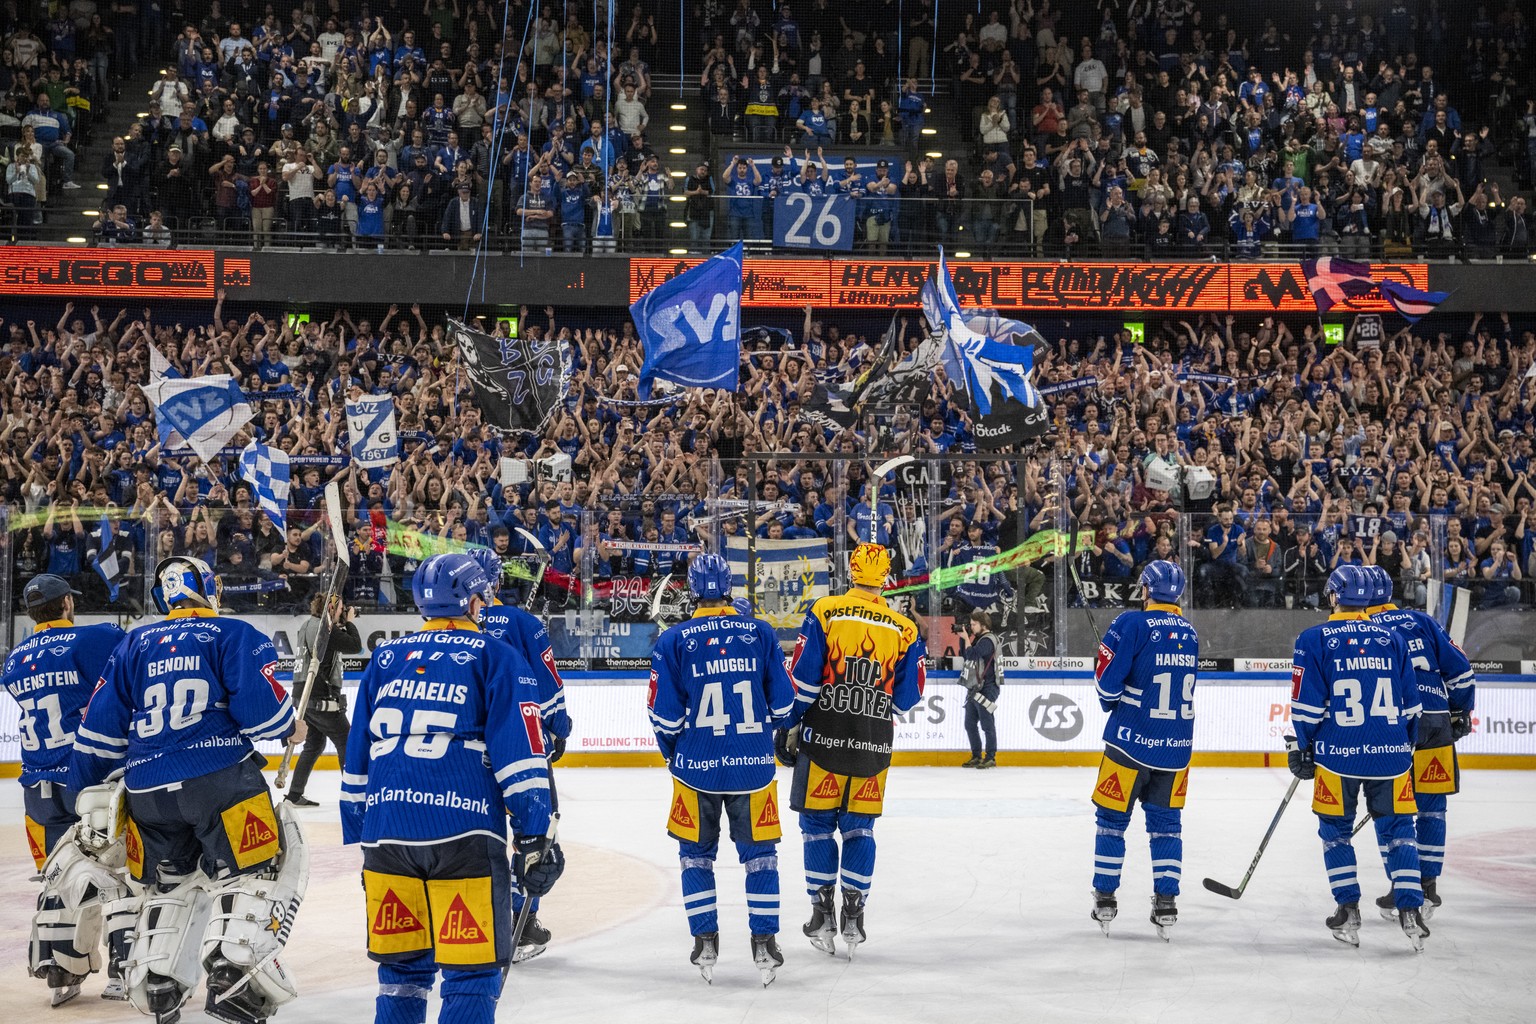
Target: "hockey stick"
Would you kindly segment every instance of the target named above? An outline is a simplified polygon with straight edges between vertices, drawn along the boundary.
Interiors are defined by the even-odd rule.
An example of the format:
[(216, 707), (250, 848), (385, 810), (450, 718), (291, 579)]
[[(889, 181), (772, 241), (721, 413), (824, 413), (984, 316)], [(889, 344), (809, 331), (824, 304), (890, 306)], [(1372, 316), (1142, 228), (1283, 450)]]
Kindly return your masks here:
[(1203, 879), (1203, 885), (1208, 890), (1235, 900), (1240, 898), (1253, 875), (1271, 839), (1301, 780), (1293, 777), (1292, 782), (1281, 802), (1264, 836), (1242, 881), (1235, 889), (1209, 878)]
[[(514, 921), (511, 934), (513, 947), (508, 964), (501, 969), (503, 985), (511, 966), (517, 965), (516, 952), (517, 944), (532, 913), (533, 901), (537, 898), (523, 890), (523, 903)], [(550, 822), (537, 858), (532, 863), (537, 863), (545, 857), (556, 841), (560, 815), (558, 810), (553, 810), (550, 817)], [(555, 805), (554, 779), (551, 765), (548, 769), (552, 806)], [(519, 879), (520, 889), (522, 884)]]
[[(324, 506), (330, 534), (336, 550), (336, 561), (333, 565), (314, 645), (295, 709), (296, 721), (303, 721), (319, 671), (325, 658), (332, 628), (332, 608), (345, 585), (350, 565), (350, 554), (343, 534), (338, 484), (334, 479), (326, 487), (324, 493)], [(291, 738), (286, 744), (273, 785), (280, 791), (286, 787), (296, 746)]]

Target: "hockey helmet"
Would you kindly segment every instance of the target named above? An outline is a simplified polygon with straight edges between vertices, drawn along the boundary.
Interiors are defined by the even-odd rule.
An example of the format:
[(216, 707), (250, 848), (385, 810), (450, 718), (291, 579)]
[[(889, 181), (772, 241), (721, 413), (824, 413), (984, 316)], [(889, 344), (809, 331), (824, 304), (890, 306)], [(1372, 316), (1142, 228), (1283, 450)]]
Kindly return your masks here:
[(1139, 581), (1143, 587), (1146, 600), (1173, 604), (1178, 602), (1186, 586), (1186, 578), (1183, 569), (1175, 562), (1164, 560), (1156, 560), (1148, 563), (1143, 569)]
[(419, 566), (412, 581), (413, 598), (423, 618), (450, 617), (463, 617), (469, 615), (472, 599), (479, 596), (483, 599), (487, 583), (484, 571), (473, 557), (467, 554), (449, 553), (432, 556)]
[(1351, 608), (1364, 608), (1371, 605), (1376, 591), (1375, 584), (1365, 567), (1345, 563), (1333, 570), (1326, 583), (1326, 590), (1335, 596), (1340, 607)]
[(849, 557), (849, 569), (851, 581), (854, 585), (878, 588), (883, 588), (889, 575), (891, 566), (891, 557), (888, 549), (882, 545), (870, 542), (858, 544)]
[(688, 586), (696, 598), (703, 600), (724, 600), (729, 598), (732, 584), (732, 574), (729, 564), (724, 557), (715, 553), (704, 553), (696, 556), (690, 561), (688, 568)]
[(732, 603), (735, 613), (746, 617), (754, 617), (754, 611), (752, 603), (747, 598), (736, 598)]
[(174, 555), (160, 560), (155, 569), (155, 584), (152, 588), (152, 597), (160, 613), (169, 613), (174, 607), (184, 603), (216, 611), (218, 606), (218, 587), (213, 573), (207, 563), (195, 557), (184, 555)]
[(1384, 605), (1392, 602), (1393, 597), (1393, 581), (1389, 572), (1384, 568), (1378, 565), (1362, 566), (1372, 584), (1372, 591), (1370, 601), (1370, 606)]
[(502, 560), (492, 549), (481, 546), (473, 546), (466, 552), (475, 561), (487, 578), (485, 597), (488, 603), (493, 601), (500, 585), (504, 570)]

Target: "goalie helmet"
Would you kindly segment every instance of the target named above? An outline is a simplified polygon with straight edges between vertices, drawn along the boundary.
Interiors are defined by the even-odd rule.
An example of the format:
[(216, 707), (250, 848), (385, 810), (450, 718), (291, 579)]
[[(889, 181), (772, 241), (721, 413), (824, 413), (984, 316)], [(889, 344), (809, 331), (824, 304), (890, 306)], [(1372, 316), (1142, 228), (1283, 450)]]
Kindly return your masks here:
[(155, 584), (152, 590), (152, 596), (159, 611), (164, 614), (182, 603), (217, 611), (218, 606), (218, 586), (211, 568), (199, 558), (183, 555), (174, 555), (160, 561), (155, 570)]
[(858, 545), (849, 557), (850, 579), (854, 585), (876, 588), (883, 588), (889, 575), (891, 566), (891, 555), (887, 548), (879, 544), (867, 542)]

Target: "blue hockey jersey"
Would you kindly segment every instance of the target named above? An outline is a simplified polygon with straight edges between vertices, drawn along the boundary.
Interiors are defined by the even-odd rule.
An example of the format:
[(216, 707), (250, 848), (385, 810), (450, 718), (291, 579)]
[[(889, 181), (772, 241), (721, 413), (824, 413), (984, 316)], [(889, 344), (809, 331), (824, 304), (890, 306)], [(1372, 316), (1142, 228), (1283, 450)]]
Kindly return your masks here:
[(1452, 711), (1471, 712), (1475, 701), (1475, 679), (1469, 660), (1444, 629), (1434, 618), (1422, 611), (1399, 608), (1392, 603), (1371, 609), (1371, 620), (1403, 636), (1418, 686), (1424, 714), (1447, 714)]
[(1299, 744), (1304, 749), (1311, 747), (1316, 763), (1342, 776), (1361, 778), (1395, 778), (1410, 768), (1421, 703), (1405, 639), (1371, 620), (1363, 611), (1341, 611), (1299, 635), (1293, 656), (1291, 717)]
[(276, 678), (277, 656), (273, 641), (249, 624), (202, 609), (178, 609), (164, 619), (130, 630), (110, 657), (77, 734), (70, 768), (72, 788), (98, 784), (119, 767), (126, 767), (126, 784), (132, 792), (162, 788), (232, 766), (254, 753), (253, 742), (284, 739), (294, 728), (295, 714), (289, 695)]
[(1096, 686), (1101, 705), (1110, 714), (1103, 735), (1104, 742), (1138, 763), (1153, 769), (1175, 771), (1187, 768), (1191, 759), (1199, 643), (1195, 630), (1176, 605), (1148, 602), (1145, 611), (1127, 611), (1120, 614), (1106, 631), (1098, 649), (1095, 668)]
[(549, 778), (534, 671), (514, 648), (482, 633), (469, 619), (431, 619), (417, 632), (378, 644), (360, 683), (346, 752), (341, 801), (344, 843), (426, 845), (470, 835), (485, 835), (505, 843), (508, 812), (518, 835), (541, 835), (547, 831), (551, 812)]
[(651, 724), (673, 776), (697, 791), (720, 793), (754, 792), (770, 785), (774, 776), (773, 724), (787, 716), (795, 698), (775, 631), (764, 621), (739, 615), (730, 607), (700, 610), (689, 620), (671, 627), (660, 636), (652, 656), (648, 705)]
[(521, 653), (531, 669), (537, 684), (544, 727), (553, 737), (566, 738), (570, 733), (571, 725), (566, 706), (563, 685), (556, 666), (548, 630), (538, 618), (521, 608), (498, 602), (482, 612), (479, 622), (482, 631), (513, 646)]
[(109, 624), (78, 626), (65, 620), (39, 622), (33, 634), (20, 642), (5, 660), (2, 684), (20, 707), (21, 785), (29, 786), (46, 781), (68, 787), (68, 765), (83, 712), (111, 654), (125, 634), (119, 627)]

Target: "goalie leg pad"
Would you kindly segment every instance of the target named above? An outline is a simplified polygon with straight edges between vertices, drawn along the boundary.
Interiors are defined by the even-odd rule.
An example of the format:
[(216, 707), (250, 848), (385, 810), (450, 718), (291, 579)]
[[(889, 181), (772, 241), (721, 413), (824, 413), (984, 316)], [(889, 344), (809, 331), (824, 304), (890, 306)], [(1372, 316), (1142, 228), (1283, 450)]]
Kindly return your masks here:
[(307, 845), (298, 824), (286, 804), (277, 811), (283, 831), (283, 850), (274, 870), (229, 878), (209, 885), (213, 909), (203, 941), (202, 960), (209, 973), (207, 1011), (216, 1018), (229, 1021), (260, 1021), (297, 996), (296, 987), (278, 958), (287, 941), (307, 887), (308, 871)]
[[(182, 878), (166, 891), (146, 895), (139, 910), (127, 959), (123, 965), (124, 980), (129, 999), (140, 1012), (149, 1015), (166, 1015), (178, 1010), (201, 979), (201, 940), (212, 910), (212, 904), (205, 889), (206, 879), (200, 872)], [(162, 888), (172, 879), (161, 870)]]
[(29, 949), (29, 968), (36, 977), (50, 976), (60, 985), (69, 984), (101, 968), (100, 945), (104, 904), (127, 895), (126, 885), (111, 868), (122, 864), (121, 842), (97, 852), (88, 852), (85, 843), (89, 838), (78, 822), (55, 844), (43, 868), (43, 889), (33, 921)]

